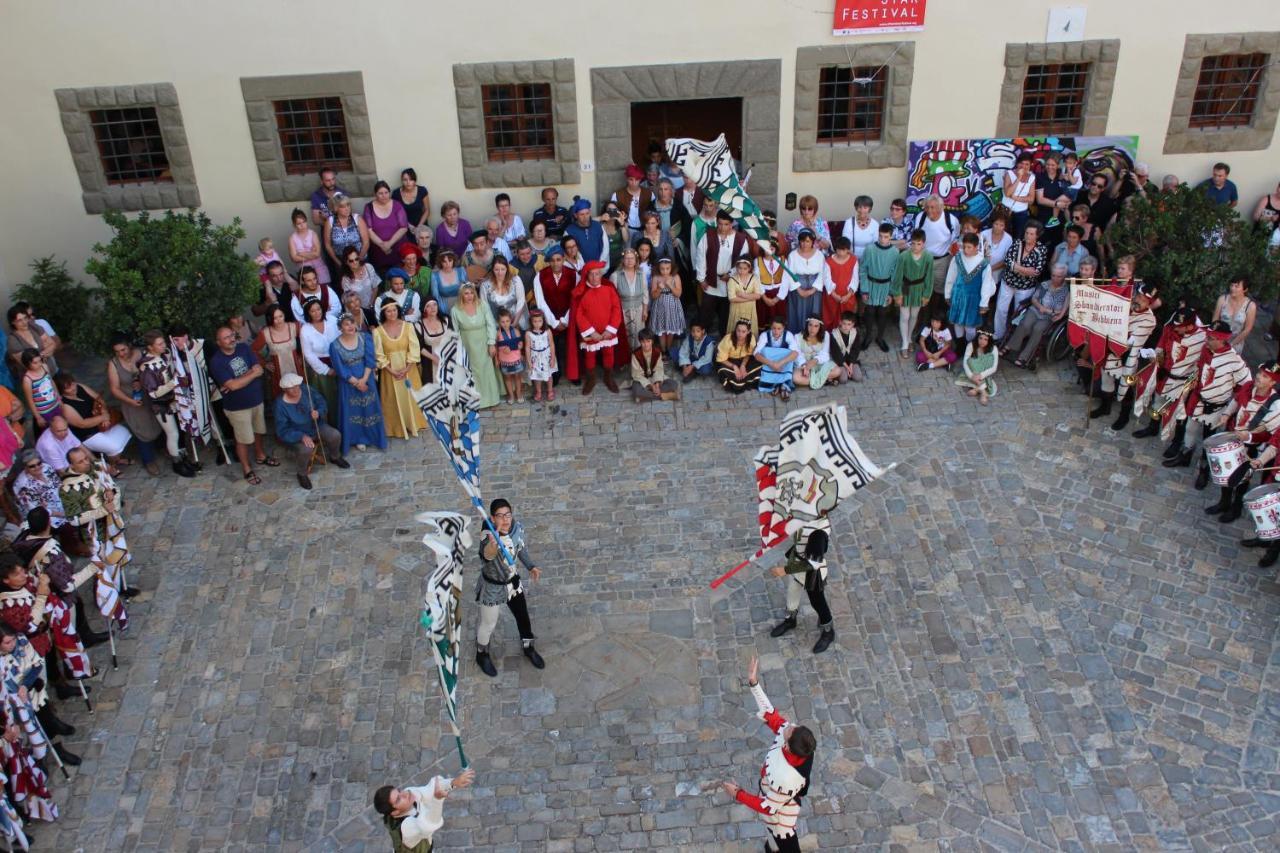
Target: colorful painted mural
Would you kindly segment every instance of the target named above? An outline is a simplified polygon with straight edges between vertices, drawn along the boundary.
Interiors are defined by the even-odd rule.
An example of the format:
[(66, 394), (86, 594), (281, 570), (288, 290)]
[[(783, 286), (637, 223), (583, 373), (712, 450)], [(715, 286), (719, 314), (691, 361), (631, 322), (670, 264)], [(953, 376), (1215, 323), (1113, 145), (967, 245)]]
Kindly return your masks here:
[(935, 193), (942, 197), (946, 209), (958, 214), (970, 214), (985, 220), (1000, 202), (1005, 171), (1013, 168), (1018, 155), (1025, 150), (1036, 159), (1032, 169), (1038, 173), (1042, 168), (1040, 161), (1051, 152), (1062, 154), (1073, 151), (1081, 158), (1080, 167), (1085, 185), (1095, 174), (1104, 174), (1112, 181), (1122, 169), (1133, 169), (1139, 139), (1135, 136), (1066, 137), (1059, 136), (994, 139), (963, 139), (912, 141), (909, 146), (907, 190), (905, 197), (910, 211), (917, 211), (925, 198)]

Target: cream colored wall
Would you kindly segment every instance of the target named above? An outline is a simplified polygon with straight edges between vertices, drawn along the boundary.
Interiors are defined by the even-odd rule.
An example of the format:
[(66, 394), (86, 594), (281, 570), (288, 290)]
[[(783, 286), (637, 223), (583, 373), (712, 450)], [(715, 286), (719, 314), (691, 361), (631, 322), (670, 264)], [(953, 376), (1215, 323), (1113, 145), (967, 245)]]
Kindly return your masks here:
[[(53, 252), (81, 271), (93, 243), (107, 236), (99, 217), (86, 215), (54, 99), (54, 88), (168, 81), (177, 86), (204, 209), (218, 222), (239, 215), (245, 223), (247, 252), (260, 236), (270, 235), (283, 247), (291, 205), (263, 203), (239, 85), (240, 76), (362, 70), (379, 173), (394, 185), (400, 168), (412, 164), (430, 189), (434, 205), (453, 197), (473, 221), (489, 213), (494, 190), (464, 190), (451, 73), (452, 63), (572, 56), (576, 61), (580, 147), (584, 160), (593, 156), (590, 69), (597, 66), (778, 58), (782, 64), (779, 198), (788, 192), (817, 194), (828, 217), (849, 215), (854, 194), (871, 194), (880, 210), (905, 187), (904, 169), (792, 174), (791, 163), (795, 47), (912, 38), (917, 46), (910, 129), (911, 139), (990, 136), (994, 130), (1006, 42), (1044, 40), (1049, 0), (1009, 3), (932, 0), (922, 33), (850, 39), (831, 36), (832, 0), (758, 0), (741, 4), (691, 4), (682, 0), (649, 0), (636, 18), (663, 22), (666, 33), (682, 23), (690, 35), (677, 43), (650, 41), (646, 25), (620, 36), (621, 4), (565, 0), (552, 11), (527, 12), (527, 4), (506, 3), (511, 15), (475, 12), (472, 7), (385, 0), (377, 5), (325, 0), (286, 4), (226, 0), (213, 4), (126, 0), (100, 5), (53, 0), (41, 4), (6, 4), (1, 35), (8, 85), (1, 87), (0, 163), (5, 163), (3, 221), (0, 225), (0, 292), (24, 279), (30, 259)], [(1189, 0), (1071, 0), (1089, 8), (1085, 37), (1122, 40), (1108, 131), (1140, 135), (1140, 158), (1150, 162), (1154, 179), (1170, 171), (1187, 181), (1205, 177), (1216, 155), (1161, 155), (1184, 34), (1280, 29), (1280, 5), (1271, 0), (1237, 0), (1228, 7)], [(1275, 140), (1268, 151), (1224, 152), (1248, 209), (1280, 178)], [(525, 216), (537, 205), (537, 189), (512, 190), (516, 208)], [(577, 193), (595, 197), (594, 174), (584, 174), (582, 185), (561, 187), (562, 199)]]

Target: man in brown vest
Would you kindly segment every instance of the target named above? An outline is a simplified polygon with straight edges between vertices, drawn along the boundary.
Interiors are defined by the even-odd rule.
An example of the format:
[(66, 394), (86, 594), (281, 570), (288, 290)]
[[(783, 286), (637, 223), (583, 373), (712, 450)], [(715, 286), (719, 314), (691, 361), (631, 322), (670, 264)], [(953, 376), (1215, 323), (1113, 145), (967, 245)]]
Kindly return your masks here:
[(640, 185), (646, 174), (636, 164), (629, 164), (625, 169), (626, 186), (614, 192), (610, 200), (617, 204), (620, 211), (624, 212), (628, 227), (635, 231), (641, 228), (641, 215), (649, 210), (653, 202), (653, 192), (649, 189)]
[(750, 257), (750, 248), (746, 236), (743, 232), (735, 230), (732, 215), (720, 209), (716, 214), (715, 228), (705, 232), (695, 248), (694, 255), (695, 275), (702, 293), (701, 314), (707, 322), (707, 328), (718, 337), (725, 334), (729, 310), (727, 283), (734, 266), (739, 259)]

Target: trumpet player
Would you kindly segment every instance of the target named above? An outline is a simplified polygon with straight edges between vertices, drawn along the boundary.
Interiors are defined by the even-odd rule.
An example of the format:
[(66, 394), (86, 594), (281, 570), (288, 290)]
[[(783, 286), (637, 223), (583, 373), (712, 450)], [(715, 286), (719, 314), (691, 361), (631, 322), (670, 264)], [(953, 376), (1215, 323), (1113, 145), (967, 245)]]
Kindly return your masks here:
[(1110, 414), (1114, 399), (1120, 403), (1120, 412), (1111, 429), (1121, 431), (1127, 424), (1133, 407), (1134, 395), (1130, 394), (1132, 383), (1124, 380), (1137, 372), (1140, 358), (1150, 358), (1155, 351), (1146, 348), (1146, 343), (1158, 326), (1152, 307), (1157, 295), (1157, 288), (1150, 282), (1136, 284), (1132, 298), (1126, 342), (1128, 348), (1122, 357), (1109, 351), (1104, 362), (1101, 380), (1102, 397), (1099, 405), (1090, 412), (1089, 417), (1096, 418)]
[[(1229, 432), (1246, 445), (1248, 456), (1254, 458), (1280, 428), (1280, 394), (1275, 385), (1280, 376), (1280, 362), (1270, 361), (1259, 364), (1253, 380), (1241, 386), (1226, 410), (1225, 432)], [(1203, 510), (1210, 515), (1217, 514), (1220, 523), (1230, 523), (1239, 518), (1242, 512), (1243, 497), (1248, 488), (1253, 467), (1246, 462), (1234, 471), (1227, 485), (1222, 486), (1219, 502)]]
[[(1231, 332), (1229, 324), (1224, 321), (1217, 321), (1204, 329), (1206, 339), (1197, 364), (1195, 386), (1189, 393), (1185, 404), (1178, 407), (1174, 414), (1177, 421), (1174, 437), (1165, 452), (1163, 466), (1168, 467), (1186, 467), (1190, 465), (1193, 455), (1202, 439), (1216, 431), (1225, 418), (1224, 408), (1232, 401), (1238, 388), (1250, 380), (1250, 372), (1242, 357), (1230, 346)], [(1206, 460), (1201, 459), (1195, 486), (1197, 490), (1204, 489), (1210, 476)]]
[(1159, 432), (1161, 417), (1188, 392), (1206, 339), (1205, 331), (1200, 328), (1196, 313), (1190, 308), (1182, 307), (1175, 310), (1163, 329), (1155, 350), (1155, 376), (1148, 388), (1149, 394), (1138, 394), (1135, 403), (1135, 411), (1140, 417), (1143, 405), (1150, 397), (1150, 423), (1133, 433), (1134, 437), (1143, 438), (1154, 436)]

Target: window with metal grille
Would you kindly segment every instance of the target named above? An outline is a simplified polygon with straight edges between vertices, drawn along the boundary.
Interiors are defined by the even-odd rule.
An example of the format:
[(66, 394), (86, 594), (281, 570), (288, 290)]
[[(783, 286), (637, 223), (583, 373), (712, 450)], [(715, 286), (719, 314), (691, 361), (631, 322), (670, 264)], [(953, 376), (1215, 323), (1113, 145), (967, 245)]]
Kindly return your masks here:
[(1089, 63), (1067, 63), (1061, 64), (1028, 66), (1024, 80), (1019, 129), (1020, 135), (1077, 134), (1082, 131), (1085, 103), (1088, 93)]
[(1269, 59), (1266, 53), (1208, 56), (1202, 59), (1188, 124), (1193, 128), (1218, 128), (1246, 126), (1251, 124)]
[(487, 153), (489, 161), (515, 161), (552, 159), (555, 155), (550, 83), (486, 85), (482, 87), (482, 105), (485, 124), (485, 136)]
[(877, 142), (881, 140), (886, 106), (886, 69), (882, 67), (827, 67), (820, 70), (817, 140), (821, 142)]
[(350, 171), (352, 167), (344, 114), (341, 98), (337, 96), (281, 100), (273, 102), (277, 128), (287, 174), (312, 174), (324, 165), (339, 171)]
[(94, 110), (90, 114), (90, 120), (107, 182), (112, 185), (139, 183), (173, 182), (155, 107), (131, 107), (127, 108)]

